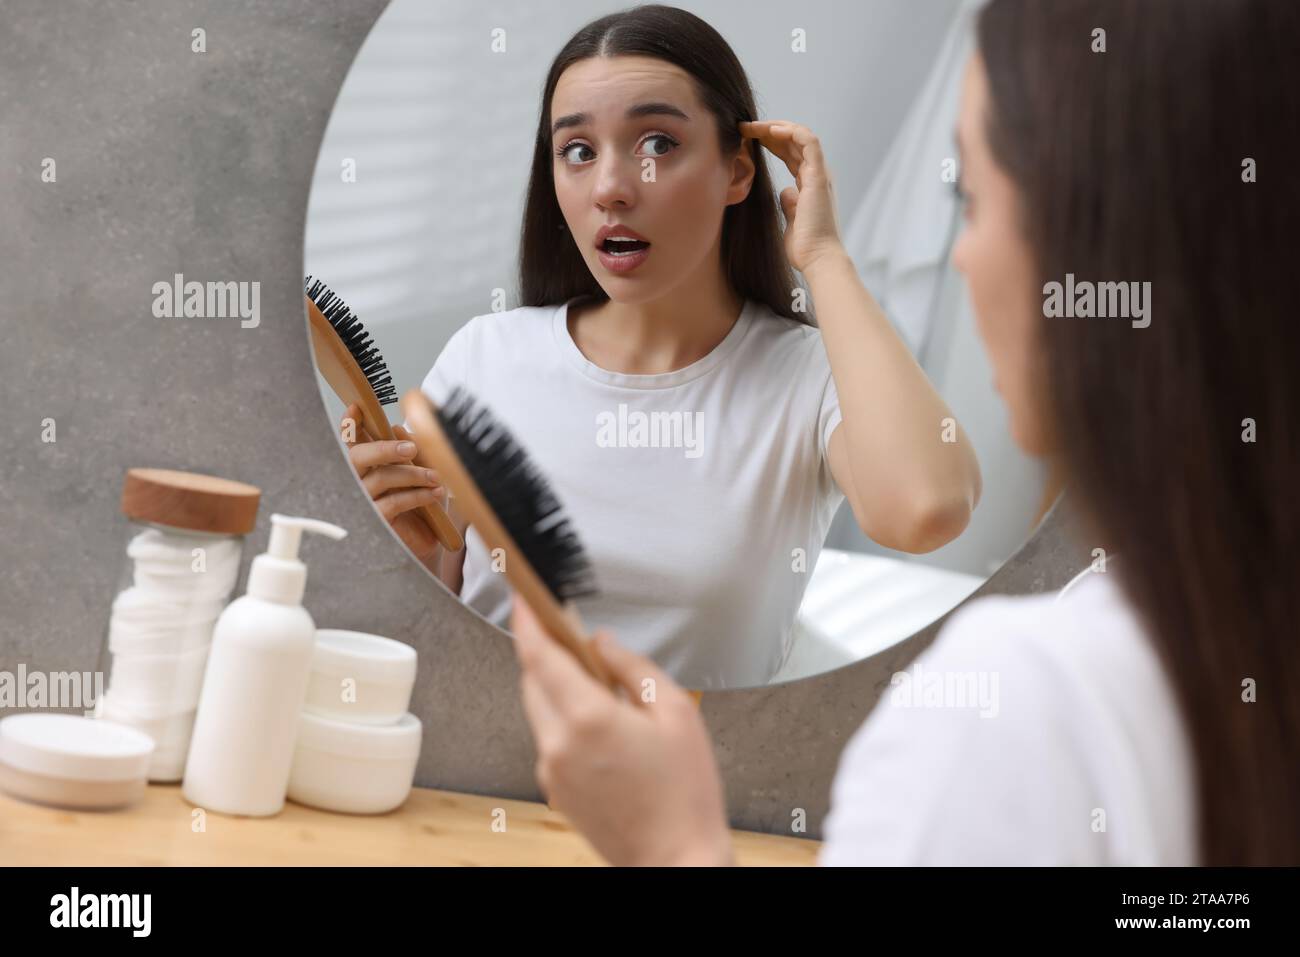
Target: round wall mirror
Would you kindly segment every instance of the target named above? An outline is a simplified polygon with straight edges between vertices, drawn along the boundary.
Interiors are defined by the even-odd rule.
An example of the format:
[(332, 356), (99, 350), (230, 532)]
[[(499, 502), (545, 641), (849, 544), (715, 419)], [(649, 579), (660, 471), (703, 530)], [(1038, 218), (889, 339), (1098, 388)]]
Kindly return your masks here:
[[(684, 3), (726, 42), (739, 66), (714, 59), (698, 73), (647, 54), (590, 55), (578, 40), (585, 24), (625, 8), (602, 2), (480, 4), (394, 0), (374, 26), (342, 86), (321, 147), (306, 220), (306, 271), (348, 305), (381, 355), (395, 395), (419, 387), (437, 404), (460, 385), (509, 430), (546, 478), (589, 558), (598, 592), (575, 601), (581, 619), (655, 659), (682, 684), (700, 690), (754, 687), (822, 673), (878, 653), (922, 629), (964, 600), (1022, 544), (1051, 498), (1043, 471), (1016, 448), (949, 251), (960, 227), (953, 135), (961, 74), (971, 44), (968, 2), (877, 0), (856, 4)], [(724, 82), (752, 87), (758, 117), (800, 123), (818, 136), (832, 176), (840, 235), (858, 275), (935, 389), (978, 458), (981, 490), (968, 524), (938, 548), (900, 549), (875, 540), (839, 486), (831, 460), (837, 432), (884, 409), (845, 410), (842, 370), (828, 357), (812, 286), (797, 272), (782, 305), (735, 288), (724, 251), (752, 260), (771, 237), (728, 212), (750, 202), (712, 111)], [(474, 528), (460, 519), (466, 548), (428, 550), (428, 525), (414, 544), (390, 523), (431, 578), (493, 624), (508, 629), (510, 583)], [(384, 488), (377, 469), (359, 467), (358, 493), (374, 499), (421, 490), (416, 466), (398, 466), (396, 485)], [(358, 443), (343, 435), (347, 408), (322, 374), (323, 405), (351, 462)], [(769, 198), (796, 184), (786, 163), (760, 147)], [(681, 31), (672, 42), (692, 50), (709, 48), (699, 35)], [(548, 73), (566, 48), (569, 56), (547, 98)], [(391, 424), (404, 422), (399, 405), (388, 404)]]

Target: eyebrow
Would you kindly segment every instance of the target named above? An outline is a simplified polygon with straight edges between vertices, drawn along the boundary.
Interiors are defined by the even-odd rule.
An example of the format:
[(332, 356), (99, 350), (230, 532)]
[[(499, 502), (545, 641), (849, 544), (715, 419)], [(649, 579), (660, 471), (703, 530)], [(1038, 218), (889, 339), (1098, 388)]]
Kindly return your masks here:
[[(625, 114), (625, 119), (634, 119), (654, 115), (675, 117), (689, 122), (690, 118), (687, 114), (677, 107), (667, 102), (647, 102), (630, 106)], [(591, 122), (592, 118), (589, 113), (580, 112), (563, 115), (553, 123), (552, 136), (562, 129), (579, 126)]]

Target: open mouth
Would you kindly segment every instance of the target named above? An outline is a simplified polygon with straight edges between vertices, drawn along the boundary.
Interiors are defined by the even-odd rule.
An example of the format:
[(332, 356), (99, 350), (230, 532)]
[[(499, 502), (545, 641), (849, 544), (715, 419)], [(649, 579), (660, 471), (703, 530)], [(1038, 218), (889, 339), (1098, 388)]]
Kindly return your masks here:
[(604, 240), (600, 247), (606, 253), (615, 256), (624, 256), (631, 255), (649, 248), (649, 242), (624, 238), (611, 237)]

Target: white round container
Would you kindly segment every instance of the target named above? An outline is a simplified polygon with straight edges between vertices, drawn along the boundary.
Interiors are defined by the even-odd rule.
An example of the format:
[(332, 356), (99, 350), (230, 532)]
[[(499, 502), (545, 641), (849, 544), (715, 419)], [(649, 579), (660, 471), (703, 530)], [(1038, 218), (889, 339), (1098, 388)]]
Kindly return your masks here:
[(381, 726), (351, 724), (303, 712), (301, 716), (287, 794), (292, 801), (326, 810), (359, 814), (379, 814), (395, 809), (406, 800), (412, 787), (421, 744), (422, 726), (414, 714), (406, 713), (394, 724)]
[(0, 788), (17, 797), (42, 804), (75, 809), (105, 809), (130, 805), (144, 795), (154, 744), (150, 736), (127, 727), (83, 717), (62, 714), (26, 713), (0, 719)]
[(303, 710), (314, 715), (357, 724), (390, 725), (400, 721), (409, 708), (416, 675), (417, 653), (411, 646), (385, 637), (356, 631), (336, 629), (317, 629), (307, 694)]

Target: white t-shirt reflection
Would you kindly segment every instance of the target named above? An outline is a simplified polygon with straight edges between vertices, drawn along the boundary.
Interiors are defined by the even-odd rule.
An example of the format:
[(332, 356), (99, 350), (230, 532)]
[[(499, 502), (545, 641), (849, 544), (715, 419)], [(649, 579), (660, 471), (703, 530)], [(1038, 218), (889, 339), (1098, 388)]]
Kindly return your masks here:
[[(523, 308), (475, 317), (454, 335), (423, 382), (422, 391), (440, 405), (456, 384), (464, 387), (511, 431), (548, 479), (588, 553), (600, 593), (577, 604), (587, 628), (609, 628), (623, 644), (655, 660), (680, 683), (699, 690), (765, 685), (790, 652), (793, 621), (831, 520), (843, 497), (829, 471), (825, 449), (841, 413), (820, 332), (749, 301), (725, 339), (709, 354), (686, 368), (658, 375), (627, 375), (604, 370), (586, 359), (567, 332), (567, 305)], [(461, 598), (495, 624), (508, 625), (510, 589), (505, 575), (494, 570), (483, 541), (469, 529)]]

